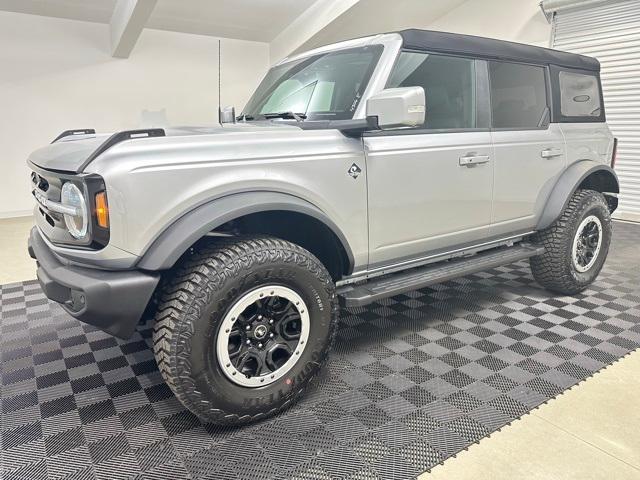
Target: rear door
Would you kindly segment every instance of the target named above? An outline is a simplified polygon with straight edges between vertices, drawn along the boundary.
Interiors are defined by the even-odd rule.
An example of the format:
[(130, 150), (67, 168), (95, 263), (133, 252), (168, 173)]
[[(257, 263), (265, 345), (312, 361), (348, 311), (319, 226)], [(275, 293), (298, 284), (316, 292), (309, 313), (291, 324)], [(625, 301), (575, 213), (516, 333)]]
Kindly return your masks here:
[(493, 153), (495, 178), (492, 221), (490, 236), (497, 237), (530, 231), (535, 228), (553, 186), (566, 165), (565, 141), (559, 124), (550, 123), (549, 73), (546, 67), (533, 65), (494, 61), (489, 61), (489, 72), (491, 99)]
[(387, 88), (423, 86), (426, 96), (426, 122), (420, 128), (377, 132), (364, 137), (364, 144), (367, 163), (370, 259), (370, 268), (392, 264), (453, 249), (458, 246), (483, 241), (487, 235), (491, 217), (492, 187), (493, 178), (490, 133), (488, 127), (488, 104), (482, 104), (488, 97), (484, 61), (454, 56), (408, 51), (401, 53), (387, 84)]

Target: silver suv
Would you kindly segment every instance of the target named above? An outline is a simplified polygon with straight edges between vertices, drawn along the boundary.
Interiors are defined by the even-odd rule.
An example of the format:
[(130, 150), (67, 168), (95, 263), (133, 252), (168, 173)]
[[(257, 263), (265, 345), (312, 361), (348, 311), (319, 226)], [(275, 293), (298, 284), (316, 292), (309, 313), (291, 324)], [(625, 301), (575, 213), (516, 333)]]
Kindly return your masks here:
[(225, 121), (215, 128), (150, 129), (97, 135), (93, 129), (67, 131), (29, 157), (37, 223), (28, 241), (30, 253), (38, 262), (38, 277), (46, 295), (75, 317), (124, 339), (131, 335), (142, 317), (155, 314), (153, 345), (159, 369), (178, 399), (201, 419), (221, 423), (241, 423), (269, 416), (286, 408), (300, 396), (326, 360), (335, 334), (339, 305), (354, 307), (463, 275), (528, 258), (537, 283), (560, 294), (575, 294), (589, 285), (602, 269), (611, 239), (611, 213), (617, 206), (618, 182), (613, 167), (616, 142), (606, 124), (597, 59), (497, 40), (429, 31), (409, 30), (342, 42), (288, 58), (271, 69), (238, 117), (222, 111)]

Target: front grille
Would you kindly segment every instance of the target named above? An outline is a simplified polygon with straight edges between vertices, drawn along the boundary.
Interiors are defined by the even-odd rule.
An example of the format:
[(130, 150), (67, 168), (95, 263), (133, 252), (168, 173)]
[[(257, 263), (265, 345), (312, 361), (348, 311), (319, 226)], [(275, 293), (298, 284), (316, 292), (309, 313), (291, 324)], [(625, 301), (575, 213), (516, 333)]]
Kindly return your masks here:
[(39, 211), (44, 218), (50, 226), (55, 227), (55, 222), (51, 216), (46, 212), (44, 210), (42, 207), (39, 207)]
[(38, 202), (38, 196), (53, 200), (59, 200), (57, 199), (52, 199), (53, 191), (49, 192), (51, 186), (48, 180), (35, 172), (31, 172), (32, 192), (38, 204), (40, 213), (44, 216), (48, 223), (54, 226), (55, 224), (53, 217), (57, 218), (60, 216), (51, 213), (41, 202)]
[(62, 184), (62, 179), (55, 175), (50, 175), (37, 171), (33, 171), (30, 175), (32, 190), (33, 195), (37, 205), (36, 222), (44, 236), (54, 243), (63, 244), (71, 244), (75, 243), (69, 234), (64, 223), (64, 219), (62, 215), (49, 211), (37, 197), (43, 197), (49, 200), (59, 202), (60, 200), (60, 191)]
[(35, 188), (37, 188), (43, 192), (47, 192), (49, 188), (49, 182), (43, 177), (42, 177), (35, 172), (32, 172), (31, 176), (32, 184), (33, 184)]

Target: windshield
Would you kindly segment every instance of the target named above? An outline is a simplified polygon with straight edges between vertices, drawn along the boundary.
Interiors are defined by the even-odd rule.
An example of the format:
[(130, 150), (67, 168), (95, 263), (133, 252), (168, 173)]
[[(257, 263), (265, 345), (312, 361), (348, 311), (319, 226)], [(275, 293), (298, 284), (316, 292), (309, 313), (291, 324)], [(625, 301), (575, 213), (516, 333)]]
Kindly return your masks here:
[(247, 120), (262, 119), (278, 114), (294, 114), (300, 118), (306, 118), (314, 120), (340, 120), (352, 118), (382, 51), (382, 46), (378, 45), (324, 53), (285, 63), (271, 68), (247, 104), (242, 114)]

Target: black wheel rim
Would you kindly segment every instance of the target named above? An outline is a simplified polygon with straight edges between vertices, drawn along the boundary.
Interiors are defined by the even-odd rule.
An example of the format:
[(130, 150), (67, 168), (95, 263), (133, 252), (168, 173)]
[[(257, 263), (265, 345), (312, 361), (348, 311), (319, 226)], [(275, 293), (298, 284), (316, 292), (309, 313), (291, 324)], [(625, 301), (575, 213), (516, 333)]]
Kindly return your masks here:
[(584, 219), (579, 226), (574, 240), (573, 249), (573, 259), (574, 267), (580, 272), (586, 272), (594, 265), (600, 251), (602, 243), (602, 225), (600, 221), (597, 217), (592, 215)]
[(279, 286), (266, 286), (248, 293), (237, 301), (223, 321), (217, 343), (218, 360), (229, 378), (236, 383), (251, 387), (266, 385), (282, 377), (296, 362), (305, 346), (309, 331), (309, 314), (301, 297), (291, 289)]

